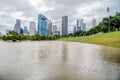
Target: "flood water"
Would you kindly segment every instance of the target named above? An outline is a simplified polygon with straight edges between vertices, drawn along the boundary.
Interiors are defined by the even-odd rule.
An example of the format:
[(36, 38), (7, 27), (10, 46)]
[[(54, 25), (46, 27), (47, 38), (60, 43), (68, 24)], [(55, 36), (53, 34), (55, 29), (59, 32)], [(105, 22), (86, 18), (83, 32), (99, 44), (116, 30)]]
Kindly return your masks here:
[(19, 42), (15, 43), (3, 42), (1, 40), (0, 45), (0, 80), (120, 80), (120, 48), (118, 48), (103, 46), (88, 44), (73, 42), (50, 41), (33, 42), (27, 41), (29, 42)]

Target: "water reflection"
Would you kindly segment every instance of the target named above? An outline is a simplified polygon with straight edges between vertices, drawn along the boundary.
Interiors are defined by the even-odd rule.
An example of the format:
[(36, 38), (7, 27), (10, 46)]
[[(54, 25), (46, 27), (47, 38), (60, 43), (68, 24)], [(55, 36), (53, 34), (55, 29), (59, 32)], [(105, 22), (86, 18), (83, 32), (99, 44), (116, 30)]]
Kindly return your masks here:
[(68, 47), (67, 43), (63, 42), (62, 51), (62, 62), (65, 63), (66, 63), (68, 56)]
[[(67, 64), (68, 54), (68, 50), (67, 43), (63, 42), (62, 44), (61, 42), (61, 55), (59, 57), (61, 58), (59, 63), (56, 68), (52, 68), (54, 69), (50, 72), (49, 76), (50, 74), (49, 79), (50, 80), (66, 80), (66, 76), (67, 72), (66, 74), (67, 70)], [(59, 48), (59, 50), (60, 50), (60, 49)]]
[[(104, 60), (115, 63), (119, 63), (120, 65), (120, 49), (119, 48), (109, 47), (104, 46), (103, 48), (102, 46), (100, 52), (101, 50), (101, 54), (100, 54)], [(112, 50), (112, 51), (111, 52), (111, 50)]]
[(116, 80), (120, 80), (120, 71), (118, 74), (118, 79)]
[(118, 48), (114, 48), (110, 47), (100, 46), (88, 44), (67, 42), (63, 42), (55, 41), (50, 42), (44, 41), (46, 42), (28, 42), (14, 43), (16, 44), (10, 43), (0, 42), (0, 80), (120, 80), (120, 62), (119, 64), (120, 58), (120, 49)]
[(51, 52), (50, 51), (48, 48), (49, 47), (44, 46), (40, 46), (40, 48), (38, 52), (38, 56), (37, 54), (38, 58), (39, 59), (41, 59), (39, 60), (44, 62), (48, 57), (49, 57)]

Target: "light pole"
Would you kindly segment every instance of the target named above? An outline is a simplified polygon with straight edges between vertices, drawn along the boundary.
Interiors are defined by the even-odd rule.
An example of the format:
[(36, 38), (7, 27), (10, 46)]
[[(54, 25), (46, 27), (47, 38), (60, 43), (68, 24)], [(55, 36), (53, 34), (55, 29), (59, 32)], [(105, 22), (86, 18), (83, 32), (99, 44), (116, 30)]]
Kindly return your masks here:
[(110, 9), (111, 8), (107, 7), (108, 17), (108, 32), (110, 32), (110, 16), (109, 11), (110, 13)]

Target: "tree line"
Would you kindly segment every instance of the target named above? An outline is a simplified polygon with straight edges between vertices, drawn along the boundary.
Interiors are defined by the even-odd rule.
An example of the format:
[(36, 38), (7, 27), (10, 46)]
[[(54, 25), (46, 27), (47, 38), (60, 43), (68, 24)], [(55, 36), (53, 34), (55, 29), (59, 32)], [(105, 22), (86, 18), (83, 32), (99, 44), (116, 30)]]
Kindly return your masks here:
[(53, 35), (55, 36), (49, 35), (42, 35), (44, 36), (37, 34), (36, 34), (32, 36), (21, 35), (19, 34), (15, 31), (9, 31), (9, 33), (8, 34), (1, 37), (0, 38), (5, 41), (13, 41), (14, 42), (19, 41), (23, 41), (27, 40), (34, 41), (47, 40), (55, 40), (61, 37), (58, 35)]

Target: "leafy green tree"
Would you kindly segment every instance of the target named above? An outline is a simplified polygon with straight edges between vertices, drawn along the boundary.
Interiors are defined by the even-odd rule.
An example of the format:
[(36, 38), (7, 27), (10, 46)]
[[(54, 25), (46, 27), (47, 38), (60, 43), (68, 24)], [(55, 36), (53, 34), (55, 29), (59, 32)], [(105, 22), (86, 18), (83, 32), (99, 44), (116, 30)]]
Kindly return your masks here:
[(7, 36), (4, 35), (2, 38), (4, 41), (7, 41)]
[(59, 35), (56, 35), (52, 36), (53, 41), (54, 40), (59, 39), (62, 37)]
[(21, 40), (21, 36), (15, 31), (9, 31), (8, 35), (5, 36), (5, 35), (1, 38), (6, 41), (8, 40), (11, 40), (15, 42), (16, 41), (20, 41)]
[(37, 41), (41, 40), (41, 36), (39, 34), (35, 34), (35, 35), (29, 37), (29, 40), (36, 41)]
[(69, 37), (74, 37), (74, 33), (69, 33), (69, 35), (68, 33)]
[(47, 35), (47, 40), (52, 40), (53, 38), (51, 35)]
[(10, 35), (14, 36), (19, 35), (16, 31), (9, 31), (9, 35)]
[(113, 26), (113, 30), (115, 27), (119, 32), (120, 28), (120, 16), (114, 16), (111, 20), (111, 26)]
[(21, 35), (21, 40), (28, 40), (29, 38), (29, 36), (23, 35)]

